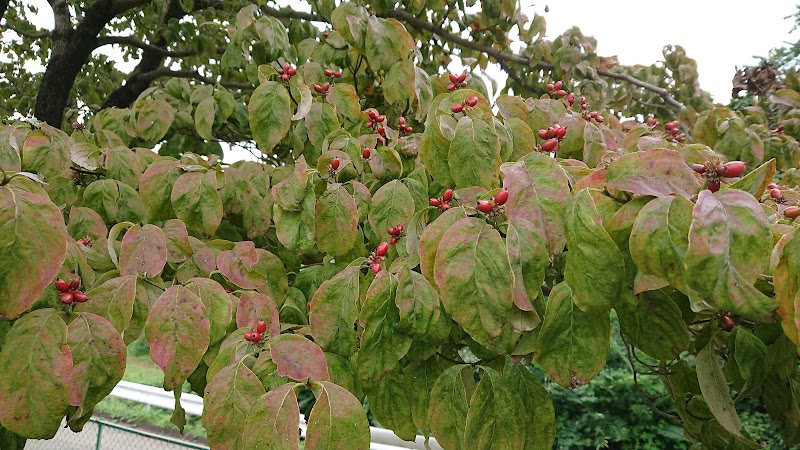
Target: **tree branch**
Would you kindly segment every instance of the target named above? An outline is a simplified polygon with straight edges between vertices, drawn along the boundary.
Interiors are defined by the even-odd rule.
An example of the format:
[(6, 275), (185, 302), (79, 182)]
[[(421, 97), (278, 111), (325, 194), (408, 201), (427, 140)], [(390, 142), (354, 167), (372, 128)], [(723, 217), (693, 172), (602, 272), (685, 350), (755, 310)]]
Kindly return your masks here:
[(638, 79), (627, 74), (613, 72), (597, 69), (598, 75), (627, 82), (634, 85), (655, 93), (661, 97), (665, 102), (678, 109), (684, 108), (684, 105), (673, 98), (667, 90)]
[(146, 73), (139, 74), (141, 79), (150, 82), (160, 78), (167, 77), (194, 79), (207, 84), (219, 84), (224, 87), (233, 89), (248, 90), (252, 90), (256, 87), (248, 83), (230, 82), (218, 82), (210, 78), (204, 76), (197, 71), (185, 70), (172, 70), (165, 67), (160, 68)]
[(329, 20), (323, 17), (308, 13), (286, 9), (278, 10), (265, 5), (261, 7), (261, 11), (268, 15), (278, 18), (292, 19), (296, 19), (317, 22), (329, 23)]
[(51, 33), (47, 30), (33, 31), (29, 31), (21, 29), (20, 28), (7, 23), (3, 24), (0, 24), (0, 29), (6, 29), (14, 32), (23, 37), (31, 39), (39, 39), (49, 37)]
[[(137, 48), (154, 53), (163, 57), (179, 58), (196, 55), (196, 51), (192, 49), (184, 49), (170, 50), (160, 46), (144, 42), (128, 36), (102, 36), (97, 38), (95, 48), (99, 48), (106, 45), (123, 45)], [(225, 53), (225, 48), (219, 47), (215, 50), (219, 54)]]

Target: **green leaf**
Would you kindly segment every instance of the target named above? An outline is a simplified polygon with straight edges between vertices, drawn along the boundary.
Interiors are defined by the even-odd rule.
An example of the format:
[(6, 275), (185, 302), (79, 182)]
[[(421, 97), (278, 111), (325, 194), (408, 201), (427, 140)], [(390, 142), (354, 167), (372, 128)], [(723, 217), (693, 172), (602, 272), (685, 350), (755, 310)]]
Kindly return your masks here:
[(378, 236), (388, 236), (386, 233), (387, 228), (396, 226), (401, 223), (405, 225), (409, 224), (414, 214), (414, 200), (407, 186), (397, 179), (392, 181), (380, 187), (375, 193), (372, 199), (372, 204), (369, 214), (369, 222), (372, 227), (373, 232)]
[(335, 83), (326, 96), (327, 101), (335, 108), (336, 112), (343, 115), (347, 119), (354, 121), (359, 121), (362, 115), (361, 110), (360, 99), (356, 91), (354, 86), (346, 83)]
[(435, 286), (435, 280), (434, 276), (435, 272), (436, 253), (443, 237), (450, 227), (456, 222), (465, 216), (463, 208), (452, 208), (443, 213), (427, 226), (420, 237), (419, 244), (420, 270), (429, 282)]
[(138, 223), (143, 221), (146, 215), (145, 207), (140, 196), (133, 187), (115, 180), (103, 179), (91, 183), (83, 193), (83, 206), (93, 209), (100, 214), (107, 225), (127, 221)]
[(742, 190), (751, 194), (756, 198), (760, 198), (767, 189), (767, 185), (771, 183), (776, 172), (776, 162), (774, 157), (735, 182), (726, 188), (729, 189), (737, 189)]
[(156, 142), (161, 140), (169, 130), (175, 117), (175, 110), (166, 100), (158, 99), (160, 100), (149, 101), (143, 104), (141, 108), (137, 108), (136, 115), (136, 132), (141, 139), (148, 142)]
[(686, 280), (688, 285), (697, 292), (696, 298), (690, 297), (694, 303), (706, 301), (717, 307), (751, 319), (760, 319), (770, 314), (776, 307), (775, 300), (767, 297), (752, 285), (767, 268), (769, 261), (769, 250), (773, 245), (764, 211), (752, 195), (738, 190), (727, 190), (715, 193), (706, 190), (701, 192), (693, 211), (693, 219), (689, 235), (689, 245), (685, 258)]
[(329, 184), (327, 189), (317, 200), (315, 210), (315, 222), (316, 226), (315, 235), (317, 245), (321, 252), (335, 256), (342, 256), (348, 254), (355, 243), (358, 232), (358, 212), (355, 200), (341, 184)]
[(21, 436), (31, 439), (53, 439), (70, 404), (69, 385), (73, 368), (73, 362), (67, 340), (67, 326), (55, 309), (40, 309), (27, 314), (15, 322), (5, 337), (0, 355), (0, 396), (3, 400), (0, 404), (0, 423), (7, 429)]
[(556, 431), (556, 421), (553, 403), (547, 391), (544, 387), (528, 368), (518, 364), (512, 364), (508, 357), (503, 372), (503, 382), (522, 400), (525, 410), (524, 414), (525, 418), (524, 425), (525, 444), (523, 448), (527, 450), (548, 450), (553, 447)]
[(735, 436), (742, 437), (742, 425), (729, 392), (728, 385), (712, 345), (706, 345), (697, 355), (695, 360), (698, 380), (700, 388), (709, 408), (720, 425)]
[(396, 61), (407, 59), (416, 47), (415, 41), (402, 24), (394, 19), (386, 19), (371, 15), (368, 20), (366, 32), (365, 49), (365, 55), (369, 64), (373, 71), (388, 71)]
[(199, 364), (209, 345), (210, 322), (206, 314), (206, 308), (200, 298), (183, 286), (172, 286), (161, 295), (151, 309), (145, 328), (145, 333), (150, 349), (151, 358), (165, 372), (164, 389), (169, 391), (181, 388), (183, 383)]
[(357, 351), (357, 338), (354, 328), (359, 312), (359, 278), (360, 272), (358, 267), (349, 267), (330, 279), (323, 282), (314, 294), (311, 301), (309, 319), (311, 333), (316, 343), (327, 352), (332, 352), (348, 358)]
[(323, 352), (319, 346), (301, 335), (293, 334), (281, 334), (270, 339), (268, 343), (272, 361), (276, 364), (278, 374), (300, 382), (317, 381), (329, 381), (328, 365)]
[(287, 248), (301, 253), (311, 250), (316, 242), (314, 239), (315, 229), (315, 197), (313, 191), (308, 191), (303, 199), (298, 210), (288, 210), (276, 205), (273, 211), (274, 215), (273, 219), (275, 224), (276, 232), (278, 240)]
[(197, 277), (189, 280), (184, 286), (193, 293), (202, 301), (206, 308), (206, 314), (210, 323), (209, 334), (209, 343), (213, 344), (223, 339), (226, 335), (228, 327), (232, 320), (232, 307), (229, 295), (221, 285), (212, 279)]
[(388, 71), (381, 86), (383, 94), (388, 104), (405, 104), (415, 98), (415, 74), (416, 76), (414, 61), (410, 59), (396, 61)]
[(76, 312), (91, 312), (106, 319), (121, 333), (127, 329), (132, 318), (137, 287), (136, 282), (136, 275), (129, 275), (110, 279), (86, 292), (89, 301), (74, 306)]
[(495, 449), (522, 449), (525, 443), (524, 423), (525, 406), (522, 402), (518, 392), (511, 390), (511, 384), (495, 370), (490, 368), (481, 366), (483, 374), (470, 400), (470, 407), (466, 419), (464, 442), (468, 442), (471, 448), (484, 450)]
[(113, 389), (122, 378), (126, 367), (126, 347), (120, 334), (109, 321), (99, 316), (91, 313), (82, 313), (69, 324), (67, 338), (72, 354), (73, 366), (71, 379), (69, 383), (71, 402), (72, 406), (78, 406), (77, 410), (69, 415), (69, 423), (73, 431), (79, 431), (82, 426), (78, 429), (74, 428), (74, 421), (91, 412), (96, 404), (109, 395)]
[[(455, 365), (444, 371), (438, 378), (434, 384), (430, 396), (430, 403), (428, 413), (428, 418), (432, 434), (436, 437), (437, 441), (443, 448), (454, 449), (466, 448), (463, 444), (469, 406), (466, 392), (462, 378), (462, 373), (469, 365)], [(472, 377), (471, 371), (468, 376)]]
[(402, 333), (421, 336), (425, 335), (432, 329), (439, 318), (440, 312), (440, 301), (439, 294), (423, 275), (417, 272), (411, 271), (404, 266), (397, 274), (399, 283), (397, 287), (395, 302), (399, 312), (399, 319), (398, 328)]
[(290, 98), (285, 87), (278, 82), (266, 81), (256, 88), (250, 98), (248, 106), (250, 121), (250, 128), (253, 136), (262, 152), (270, 152), (287, 134), (291, 125), (293, 110)]
[(736, 330), (734, 350), (734, 358), (740, 374), (747, 384), (739, 393), (740, 398), (749, 392), (757, 390), (765, 380), (767, 375), (768, 359), (768, 350), (764, 342), (751, 332), (742, 327), (738, 327)]
[(524, 219), (510, 219), (506, 233), (506, 244), (508, 256), (514, 276), (514, 282), (513, 296), (516, 307), (523, 311), (533, 311), (535, 326), (540, 322), (540, 318), (533, 308), (533, 301), (542, 295), (541, 289), (545, 276), (545, 272), (550, 263), (546, 245), (531, 223)]
[(373, 384), (368, 393), (370, 411), (380, 423), (382, 427), (393, 431), (396, 436), (405, 441), (415, 441), (417, 429), (412, 419), (412, 399), (409, 394), (414, 392), (414, 386), (410, 385), (408, 376), (400, 368), (390, 372), (379, 381)]
[(0, 250), (4, 256), (0, 260), (0, 319), (13, 319), (20, 315), (39, 299), (58, 273), (66, 257), (67, 234), (62, 215), (58, 208), (46, 196), (38, 195), (24, 191), (12, 185), (0, 186)]
[(105, 157), (106, 177), (117, 180), (130, 186), (136, 188), (139, 186), (142, 170), (140, 162), (136, 153), (126, 147), (114, 147), (107, 150)]
[(195, 129), (200, 137), (205, 140), (209, 140), (213, 139), (213, 135), (212, 131), (214, 123), (214, 118), (216, 110), (216, 100), (212, 97), (207, 97), (197, 105), (194, 116)]
[(776, 249), (779, 259), (777, 266), (774, 271), (773, 280), (778, 306), (778, 312), (785, 335), (800, 349), (800, 228), (796, 228), (782, 239), (783, 247), (779, 244)]
[(509, 199), (505, 205), (506, 216), (510, 219), (524, 219), (533, 224), (540, 237), (544, 240), (550, 255), (554, 256), (562, 253), (566, 244), (564, 216), (564, 212), (570, 199), (569, 180), (566, 173), (559, 163), (549, 156), (534, 151), (515, 164), (506, 164), (501, 167), (504, 176), (504, 188), (509, 191)]
[(681, 310), (673, 298), (679, 296), (677, 292), (666, 289), (660, 289), (642, 293), (629, 299), (622, 299), (615, 307), (619, 318), (621, 330), (632, 342), (635, 346), (653, 358), (664, 360), (676, 359), (681, 353), (689, 348), (690, 336), (687, 326), (682, 316)]
[(295, 383), (288, 383), (270, 391), (258, 399), (247, 415), (247, 419), (242, 431), (243, 437), (241, 448), (246, 448), (252, 450), (299, 450), (299, 422), (300, 414), (298, 400), (294, 390)]
[(167, 241), (164, 232), (156, 226), (148, 224), (143, 227), (136, 225), (128, 229), (122, 241), (119, 259), (120, 272), (123, 276), (128, 275), (140, 275), (146, 277), (153, 278), (159, 275), (167, 262)]
[(450, 173), (457, 187), (481, 186), (491, 190), (497, 186), (500, 166), (502, 162), (500, 152), (500, 142), (495, 131), (490, 124), (480, 119), (472, 119), (468, 116), (464, 116), (459, 121), (447, 155), (447, 160), (450, 166)]
[(350, 393), (346, 389), (329, 382), (323, 381), (312, 383), (312, 388), (316, 401), (309, 418), (305, 446), (305, 450), (337, 450), (343, 448), (358, 450), (366, 450), (370, 448), (370, 436), (369, 425), (361, 403)]
[[(432, 110), (425, 124), (426, 126), (419, 143), (419, 154), (427, 170), (436, 181), (441, 185), (446, 186), (450, 186), (454, 184), (450, 169), (448, 162), (448, 154), (450, 147), (451, 141), (442, 134), (439, 125), (435, 110)], [(432, 102), (435, 104), (445, 98), (445, 93)], [(448, 117), (451, 122), (455, 123), (453, 118), (449, 116), (442, 117)]]
[(568, 248), (566, 264), (563, 277), (572, 289), (572, 301), (583, 310), (603, 312), (613, 306), (621, 295), (625, 269), (623, 256), (613, 240), (603, 226), (602, 219), (590, 192), (588, 187), (575, 195), (572, 202), (568, 206), (565, 215)]
[(505, 122), (505, 125), (512, 138), (513, 148), (511, 160), (518, 160), (533, 151), (533, 146), (536, 141), (536, 138), (528, 123), (521, 119), (516, 117), (512, 117)]
[(606, 185), (610, 188), (642, 195), (663, 196), (678, 194), (688, 198), (697, 193), (700, 188), (700, 182), (692, 170), (683, 159), (678, 151), (665, 149), (652, 149), (627, 154), (615, 159), (608, 167), (606, 174)]
[(189, 172), (180, 176), (175, 182), (170, 199), (177, 218), (182, 220), (190, 232), (208, 236), (213, 235), (219, 226), (223, 216), (223, 207), (221, 199), (217, 191), (216, 175), (214, 171), (207, 172)]
[(217, 265), (221, 274), (234, 284), (244, 289), (255, 289), (269, 296), (277, 306), (282, 306), (285, 300), (288, 287), (288, 282), (285, 268), (281, 260), (267, 250), (256, 249), (252, 241), (244, 241), (236, 244), (233, 249), (220, 252), (217, 258)]
[(608, 313), (599, 312), (589, 313), (580, 310), (572, 300), (572, 291), (567, 283), (561, 282), (553, 288), (548, 299), (544, 320), (539, 333), (535, 359), (554, 381), (566, 388), (573, 388), (587, 383), (604, 368), (610, 345), (610, 337), (611, 327)]
[(361, 338), (356, 363), (359, 375), (364, 380), (377, 380), (396, 367), (399, 361), (408, 352), (413, 338), (399, 331), (400, 316), (395, 300), (398, 283), (396, 277), (388, 271), (382, 271), (375, 278), (368, 289), (360, 313), (359, 322), (365, 330)]
[(431, 435), (431, 427), (428, 415), (432, 391), (434, 384), (443, 371), (436, 358), (432, 357), (419, 364), (409, 364), (404, 370), (404, 374), (410, 387), (404, 395), (410, 396), (412, 418), (415, 426), (427, 437)]
[(216, 449), (226, 449), (231, 450), (242, 448), (243, 442), (248, 438), (244, 433), (247, 418), (250, 411), (262, 396), (266, 394), (261, 382), (242, 360), (228, 366), (215, 374), (206, 387), (204, 395), (204, 409), (201, 422), (208, 433), (209, 444)]
[(75, 142), (69, 147), (71, 161), (76, 165), (87, 170), (94, 171), (101, 167), (101, 162), (103, 158), (103, 150), (88, 142)]
[(170, 200), (173, 187), (181, 172), (178, 168), (179, 162), (172, 160), (161, 160), (151, 164), (142, 175), (139, 182), (139, 191), (142, 199), (147, 211), (147, 216), (152, 220), (164, 220), (175, 218), (175, 214)]
[(474, 340), (490, 349), (500, 336), (504, 326), (508, 321), (513, 303), (513, 275), (506, 252), (505, 245), (499, 233), (484, 221), (474, 218), (464, 218), (455, 223), (443, 236), (436, 255), (434, 277), (442, 295), (442, 300), (446, 311)]
[(186, 413), (185, 409), (181, 406), (180, 400), (182, 392), (181, 390), (174, 390), (173, 395), (175, 399), (175, 404), (173, 412), (169, 421), (176, 426), (181, 434), (183, 434), (186, 423)]

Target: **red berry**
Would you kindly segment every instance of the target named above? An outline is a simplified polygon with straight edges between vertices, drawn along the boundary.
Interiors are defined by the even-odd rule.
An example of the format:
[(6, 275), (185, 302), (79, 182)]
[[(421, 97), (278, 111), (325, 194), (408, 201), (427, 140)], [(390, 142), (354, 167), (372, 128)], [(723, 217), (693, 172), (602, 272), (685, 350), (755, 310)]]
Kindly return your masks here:
[(563, 97), (567, 95), (567, 92), (564, 90), (558, 90), (557, 89), (556, 94), (559, 97)]
[(454, 113), (458, 113), (462, 112), (463, 108), (463, 105), (461, 104), (455, 104), (451, 106), (451, 111)]
[(343, 73), (339, 70), (337, 70), (333, 72), (333, 74), (335, 78), (341, 78), (342, 74)]
[(601, 123), (605, 122), (604, 121), (604, 119), (601, 115), (597, 115), (595, 118), (596, 122)]
[(371, 269), (372, 273), (377, 275), (377, 274), (381, 272), (382, 269), (380, 265), (381, 264), (376, 261), (374, 261), (371, 265)]
[(364, 148), (362, 151), (362, 158), (365, 159), (365, 160), (370, 158), (371, 154), (371, 149), (369, 148)]
[(466, 80), (467, 76), (466, 72), (464, 72), (458, 76), (457, 80), (459, 83), (463, 83)]
[(394, 238), (391, 238), (390, 243), (391, 245), (395, 245), (396, 244), (398, 239), (396, 237), (392, 237)]
[(384, 144), (385, 142), (385, 140), (383, 136), (378, 136), (377, 141), (378, 142), (381, 144)]
[(493, 210), (494, 206), (488, 201), (483, 200), (485, 201), (479, 201), (477, 205), (477, 209), (483, 213), (487, 214), (491, 212)]
[(61, 303), (66, 304), (70, 304), (72, 303), (74, 298), (74, 294), (69, 292), (66, 292), (61, 294), (60, 299)]
[(413, 128), (411, 126), (407, 126), (406, 128), (405, 126), (405, 132), (407, 133), (411, 133), (413, 132)]
[(366, 127), (368, 128), (372, 128), (374, 124), (373, 125), (373, 120), (372, 122), (371, 120), (366, 122)]
[(585, 105), (587, 103), (587, 99), (586, 98), (582, 96), (579, 100), (582, 105)]
[(376, 250), (376, 254), (381, 257), (385, 256), (388, 252), (389, 248), (388, 244), (385, 242), (381, 242), (377, 248)]
[(338, 169), (340, 166), (340, 160), (338, 157), (334, 157), (331, 161), (330, 166), (333, 170), (338, 170)]
[(451, 83), (455, 83), (459, 82), (458, 77), (459, 76), (452, 73), (451, 73), (447, 76), (449, 76), (449, 81), (450, 79)]
[[(323, 91), (323, 87), (315, 83), (313, 86), (313, 89), (318, 93), (322, 93)], [(282, 77), (283, 79), (283, 76)]]
[(69, 290), (74, 291), (80, 288), (80, 284), (81, 284), (79, 279), (73, 279), (69, 284)]
[(402, 223), (399, 223), (396, 228), (398, 230), (398, 234), (402, 233), (404, 227)]
[(693, 163), (692, 168), (695, 172), (699, 174), (703, 174), (706, 170), (706, 166), (702, 164), (694, 164)]
[(767, 185), (767, 188), (771, 190), (772, 189), (777, 189), (779, 188), (777, 184), (773, 183), (771, 183)]
[(548, 91), (552, 91), (555, 90), (554, 84), (550, 83), (546, 84), (546, 88)]
[(307, 302), (307, 308), (310, 312), (311, 308), (311, 302)]
[(463, 88), (467, 86), (467, 83), (465, 82), (461, 82), (460, 84), (459, 82), (459, 87), (462, 87)]
[(494, 203), (497, 205), (504, 205), (507, 201), (509, 197), (509, 192), (505, 189), (503, 189), (496, 193), (494, 197)]
[(397, 233), (397, 231), (395, 227), (387, 227), (387, 233), (391, 235), (396, 235)]
[(325, 69), (324, 71), (324, 75), (327, 77), (331, 77), (333, 75), (333, 71), (329, 69)]
[(322, 86), (323, 92), (327, 92), (331, 86), (329, 82), (325, 82)]
[(451, 189), (446, 189), (443, 194), (442, 199), (445, 203), (449, 202), (453, 197), (453, 190)]
[(259, 333), (265, 333), (267, 328), (266, 322), (262, 320), (260, 322), (259, 320), (256, 326), (256, 331)]
[(538, 129), (537, 134), (540, 139), (547, 139), (548, 136), (546, 135), (548, 134), (547, 130), (539, 130)]
[(472, 107), (476, 106), (479, 100), (477, 96), (473, 96), (466, 100), (466, 102), (467, 106)]
[(375, 111), (371, 110), (368, 112), (368, 116), (369, 118), (374, 120), (377, 116), (377, 113)]
[(543, 152), (551, 152), (557, 150), (558, 146), (558, 140), (556, 139), (550, 139), (544, 143), (541, 148)]
[(672, 122), (668, 122), (670, 123), (665, 124), (665, 130), (670, 131), (675, 127), (673, 123)]
[(546, 131), (546, 137), (547, 139), (554, 138), (556, 135), (556, 131), (553, 127), (549, 127)]
[(575, 94), (574, 93), (570, 93), (567, 97), (567, 101), (570, 105), (574, 104), (575, 96)]
[(405, 125), (406, 123), (406, 122), (405, 118), (401, 116), (401, 117), (398, 118), (398, 125)]
[(429, 201), (429, 205), (435, 207), (439, 207), (442, 203), (440, 199), (436, 198), (431, 198)]
[(707, 181), (707, 189), (713, 193), (719, 191), (720, 187), (720, 181), (717, 179), (712, 179)]
[(720, 322), (722, 327), (725, 331), (730, 331), (734, 328), (735, 324), (735, 322), (733, 318), (727, 315), (723, 315), (721, 318)]
[(566, 128), (560, 127), (555, 131), (555, 136), (559, 139), (563, 139), (565, 136), (567, 131)]
[(456, 85), (454, 83), (450, 83), (447, 88), (450, 91), (452, 91), (456, 89)]
[(381, 115), (377, 115), (374, 120), (379, 123), (380, 123), (384, 122), (385, 118), (385, 116)]
[(784, 211), (784, 214), (786, 218), (792, 219), (796, 218), (800, 216), (800, 206), (789, 206), (791, 207), (787, 207)]
[(289, 68), (287, 72), (287, 73), (289, 76), (293, 76), (297, 74), (297, 70), (293, 68)]
[(382, 126), (381, 126), (377, 128), (377, 132), (382, 135), (385, 135), (385, 128)]
[(85, 302), (89, 300), (85, 293), (84, 293), (80, 291), (76, 291), (73, 295), (73, 300), (76, 302), (81, 303)]
[(554, 82), (554, 88), (555, 90), (559, 90), (562, 89), (563, 85), (563, 83), (561, 80)]
[(746, 167), (745, 163), (741, 161), (732, 161), (725, 164), (727, 171), (727, 177), (737, 177), (741, 175), (744, 171)]
[(55, 286), (57, 290), (63, 293), (68, 291), (69, 289), (69, 283), (62, 279), (58, 279), (55, 283)]
[(781, 197), (782, 195), (782, 193), (780, 189), (772, 189), (770, 192), (770, 194), (771, 198), (776, 199)]
[(446, 211), (450, 209), (450, 204), (448, 203), (443, 203), (440, 208), (442, 211), (442, 212)]

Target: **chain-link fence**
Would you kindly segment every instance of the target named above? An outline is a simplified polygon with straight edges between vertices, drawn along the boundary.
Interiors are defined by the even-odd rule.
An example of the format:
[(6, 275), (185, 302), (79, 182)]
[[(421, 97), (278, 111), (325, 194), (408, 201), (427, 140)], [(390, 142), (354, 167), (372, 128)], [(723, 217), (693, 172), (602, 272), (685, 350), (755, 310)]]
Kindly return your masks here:
[(80, 433), (73, 432), (67, 428), (61, 428), (53, 440), (28, 440), (24, 450), (164, 450), (207, 449), (210, 447), (142, 431), (92, 417)]

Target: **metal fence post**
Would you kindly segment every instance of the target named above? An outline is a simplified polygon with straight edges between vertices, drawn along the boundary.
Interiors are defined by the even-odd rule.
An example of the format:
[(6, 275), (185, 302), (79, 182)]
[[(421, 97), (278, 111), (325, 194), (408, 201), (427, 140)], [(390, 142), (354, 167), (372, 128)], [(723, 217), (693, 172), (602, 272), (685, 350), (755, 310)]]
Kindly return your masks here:
[(102, 422), (97, 422), (98, 428), (97, 438), (95, 448), (95, 450), (100, 450), (101, 446), (102, 429), (103, 425)]

